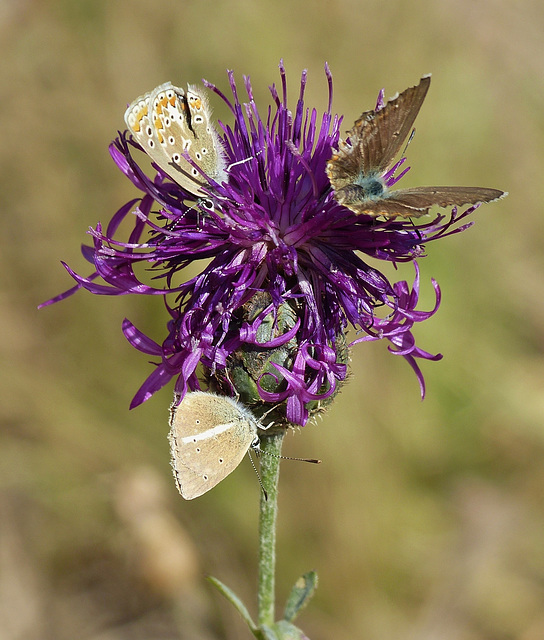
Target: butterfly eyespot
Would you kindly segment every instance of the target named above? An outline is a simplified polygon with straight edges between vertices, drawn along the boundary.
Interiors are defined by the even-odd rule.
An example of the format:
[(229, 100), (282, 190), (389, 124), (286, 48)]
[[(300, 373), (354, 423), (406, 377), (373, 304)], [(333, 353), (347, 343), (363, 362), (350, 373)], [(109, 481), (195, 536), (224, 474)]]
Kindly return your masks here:
[(176, 163), (179, 163), (180, 159), (181, 161), (181, 156), (177, 153), (172, 156), (172, 161)]
[(170, 145), (174, 145), (175, 144), (175, 140), (174, 136), (169, 136), (168, 141)]
[(171, 123), (171, 122), (169, 117), (166, 117), (164, 121), (164, 125), (167, 127), (169, 127)]
[(196, 152), (195, 155), (197, 159), (197, 160), (201, 160), (202, 158), (202, 156), (200, 152)]
[(225, 461), (224, 460), (223, 458), (219, 458), (218, 462), (221, 464)]
[(155, 145), (153, 140), (150, 140), (149, 139), (148, 144), (150, 148), (154, 148)]
[(193, 167), (191, 172), (192, 174), (195, 178), (199, 176), (200, 175), (198, 171), (198, 170)]
[(198, 124), (200, 124), (204, 121), (202, 116), (199, 115), (194, 117), (194, 122)]
[(146, 128), (146, 132), (148, 136), (151, 136), (153, 131), (151, 125), (148, 125)]
[(201, 448), (197, 447), (196, 449), (196, 453), (200, 453), (201, 452)]
[(203, 155), (209, 154), (208, 153), (208, 149), (204, 147), (201, 151)]

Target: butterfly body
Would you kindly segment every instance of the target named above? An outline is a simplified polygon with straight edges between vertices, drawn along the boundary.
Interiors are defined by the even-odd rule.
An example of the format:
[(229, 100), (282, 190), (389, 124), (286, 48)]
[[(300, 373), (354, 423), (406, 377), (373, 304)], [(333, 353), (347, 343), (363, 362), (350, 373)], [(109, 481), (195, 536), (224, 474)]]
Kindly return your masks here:
[(172, 466), (178, 490), (185, 499), (196, 498), (214, 487), (237, 467), (250, 447), (258, 451), (259, 447), (258, 429), (264, 428), (247, 408), (232, 398), (217, 395), (207, 392), (189, 392), (178, 406), (173, 405), (171, 413), (169, 440), (170, 441)]
[(362, 174), (351, 183), (337, 190), (335, 194), (338, 201), (345, 206), (352, 204), (356, 204), (360, 202), (367, 202), (378, 201), (383, 198), (386, 188), (384, 181), (380, 179), (378, 175), (366, 175)]
[(132, 101), (125, 113), (125, 121), (134, 138), (157, 165), (178, 184), (194, 196), (201, 197), (206, 195), (204, 189), (210, 189), (210, 181), (220, 183), (226, 180), (225, 160), (221, 141), (211, 121), (211, 110), (205, 92), (196, 86), (188, 85), (187, 90), (166, 83)]
[(409, 135), (430, 86), (430, 76), (423, 76), (419, 84), (406, 90), (390, 100), (381, 108), (363, 113), (348, 133), (346, 140), (340, 140), (327, 165), (327, 173), (337, 202), (357, 213), (374, 217), (383, 216), (387, 218), (404, 217), (418, 217), (428, 213), (430, 208), (435, 205), (441, 207), (471, 205), (493, 201), (507, 195), (501, 190), (478, 187), (420, 187), (394, 190), (390, 188), (387, 181), (393, 176), (395, 167), (393, 162)]

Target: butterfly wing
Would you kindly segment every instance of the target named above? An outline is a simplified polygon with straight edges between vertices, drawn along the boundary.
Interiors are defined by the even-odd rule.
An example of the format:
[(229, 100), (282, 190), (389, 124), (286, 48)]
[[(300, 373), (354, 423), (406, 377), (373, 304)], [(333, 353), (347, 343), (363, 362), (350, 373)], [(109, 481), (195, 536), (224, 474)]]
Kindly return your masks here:
[(211, 115), (212, 111), (205, 92), (193, 85), (188, 85), (187, 99), (190, 115), (191, 128), (198, 142), (194, 148), (196, 161), (203, 170), (206, 175), (220, 183), (226, 179), (225, 165), (226, 166), (222, 144), (218, 134), (211, 121)]
[[(166, 83), (138, 98), (130, 105), (125, 113), (125, 122), (136, 140), (159, 167), (177, 183), (195, 196), (205, 196), (202, 187), (208, 186), (207, 179), (184, 157), (185, 153), (212, 179), (224, 178), (224, 162), (216, 146), (217, 135), (207, 117), (207, 102), (203, 93), (198, 93), (194, 86), (187, 93), (181, 88), (175, 87), (170, 83)], [(192, 116), (194, 111), (195, 95), (199, 100), (200, 111), (195, 118), (195, 129), (192, 125)], [(192, 107), (188, 101), (188, 97), (192, 98)]]
[(383, 109), (367, 111), (362, 114), (348, 133), (349, 142), (340, 140), (338, 150), (334, 152), (327, 166), (327, 174), (334, 190), (337, 191), (359, 180), (364, 176), (381, 173), (391, 164), (410, 132), (428, 91), (431, 76), (423, 76), (418, 85), (407, 89), (395, 98), (389, 100)]
[(423, 76), (419, 84), (404, 91), (395, 98), (388, 101), (384, 107), (378, 111), (370, 111), (363, 113), (349, 133), (350, 137), (354, 136), (361, 148), (362, 163), (364, 173), (374, 172), (379, 173), (385, 170), (392, 162), (399, 152), (406, 139), (412, 130), (413, 126), (430, 86), (431, 75)]
[[(504, 196), (504, 192), (494, 189), (475, 187), (423, 187), (391, 191), (387, 189), (381, 176), (394, 160), (411, 130), (430, 86), (430, 76), (423, 76), (419, 84), (406, 90), (388, 102), (382, 109), (364, 112), (348, 133), (348, 141), (340, 141), (338, 150), (334, 152), (327, 166), (327, 173), (337, 201), (358, 214), (391, 218), (398, 216), (409, 218), (423, 216), (434, 205), (444, 207), (491, 202)], [(379, 187), (381, 192), (371, 193), (374, 187)]]
[(213, 488), (239, 465), (256, 435), (256, 429), (252, 423), (248, 421), (246, 415), (237, 410), (236, 405), (227, 398), (203, 392), (196, 392), (187, 394), (179, 406), (173, 411), (169, 436), (171, 451), (171, 461), (178, 490), (185, 499), (193, 499)]
[(136, 140), (148, 154), (153, 153), (153, 148), (155, 144), (151, 122), (149, 99), (152, 93), (148, 92), (134, 100), (129, 106), (125, 112), (124, 117), (126, 125), (133, 136)]
[(357, 144), (353, 145), (343, 140), (339, 140), (338, 150), (334, 151), (326, 167), (326, 172), (333, 189), (337, 192), (357, 181), (360, 177), (363, 164), (362, 150), (361, 145)]
[(407, 217), (419, 217), (427, 213), (432, 206), (446, 207), (453, 206), (473, 205), (495, 201), (506, 196), (505, 192), (496, 189), (477, 187), (456, 187), (444, 186), (430, 187), (419, 187), (393, 191), (386, 193), (384, 198), (376, 201), (366, 201), (350, 206), (356, 213), (377, 216), (394, 217), (398, 216)]

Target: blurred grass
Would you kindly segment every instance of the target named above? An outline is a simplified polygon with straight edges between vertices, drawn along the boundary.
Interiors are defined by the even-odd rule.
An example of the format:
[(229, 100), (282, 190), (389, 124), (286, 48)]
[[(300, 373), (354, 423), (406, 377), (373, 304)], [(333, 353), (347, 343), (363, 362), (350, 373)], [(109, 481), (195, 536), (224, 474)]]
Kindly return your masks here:
[[(106, 219), (136, 192), (110, 161), (106, 147), (119, 128), (127, 101), (162, 82), (196, 82), (204, 76), (226, 90), (225, 68), (251, 75), (257, 99), (263, 109), (281, 57), (285, 59), (294, 101), (301, 69), (309, 68), (308, 104), (323, 108), (328, 98), (322, 63), (329, 61), (335, 80), (335, 110), (345, 115), (347, 125), (372, 104), (383, 85), (387, 96), (414, 84), (423, 73), (433, 72), (433, 86), (417, 122), (417, 135), (410, 147), (410, 184), (478, 184), (510, 190), (508, 200), (479, 210), (474, 229), (428, 247), (429, 257), (422, 261), (423, 307), (432, 305), (431, 275), (444, 290), (441, 312), (417, 332), (421, 347), (445, 355), (443, 362), (424, 364), (429, 396), (421, 404), (416, 381), (405, 362), (388, 354), (384, 344), (360, 345), (353, 353), (351, 380), (324, 421), (288, 438), (288, 454), (322, 457), (319, 469), (285, 462), (281, 480), (278, 591), (280, 603), (297, 576), (313, 567), (320, 573), (320, 590), (299, 623), (313, 640), (329, 638), (483, 640), (544, 638), (544, 360), (542, 172), (544, 168), (543, 8), (540, 2), (421, 0), (412, 3), (344, 0), (261, 3), (195, 1), (5, 0), (0, 9), (0, 109), (4, 127), (0, 153), (3, 214), (1, 335), (3, 348), (0, 473), (0, 640), (177, 638), (195, 640), (248, 638), (236, 614), (203, 583), (206, 572), (218, 576), (254, 608), (258, 485), (248, 464), (206, 496), (189, 504), (179, 499), (170, 475), (166, 437), (170, 387), (132, 413), (128, 402), (151, 368), (125, 341), (119, 329), (124, 316), (160, 340), (165, 319), (161, 305), (142, 298), (96, 298), (85, 293), (37, 313), (36, 304), (72, 285), (58, 260), (86, 272), (77, 248), (89, 226)], [(412, 279), (408, 266), (398, 276)], [(229, 117), (217, 104), (216, 117)]]

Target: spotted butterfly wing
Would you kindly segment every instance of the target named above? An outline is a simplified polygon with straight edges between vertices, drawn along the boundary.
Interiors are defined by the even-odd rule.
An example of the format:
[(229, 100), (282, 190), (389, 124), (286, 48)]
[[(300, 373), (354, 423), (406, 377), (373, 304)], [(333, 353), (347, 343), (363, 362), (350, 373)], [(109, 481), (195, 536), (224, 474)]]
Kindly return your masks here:
[(327, 173), (337, 201), (358, 214), (391, 218), (398, 216), (407, 217), (418, 217), (426, 214), (433, 205), (443, 207), (490, 202), (506, 196), (502, 190), (477, 187), (425, 187), (391, 190), (386, 185), (384, 176), (409, 135), (430, 86), (430, 76), (424, 76), (418, 85), (411, 87), (389, 101), (381, 109), (364, 112), (348, 133), (347, 140), (339, 142), (339, 147), (333, 154), (327, 165)]
[(212, 489), (238, 466), (250, 447), (256, 441), (258, 424), (249, 410), (233, 399), (204, 392), (187, 393), (180, 405), (172, 409), (169, 436), (172, 466), (178, 490), (185, 499), (193, 499)]
[[(209, 186), (208, 178), (220, 183), (225, 180), (225, 162), (221, 143), (218, 135), (210, 120), (211, 111), (204, 91), (191, 85), (185, 90), (166, 83), (143, 95), (132, 102), (125, 113), (125, 121), (132, 135), (156, 164), (177, 183), (193, 195), (200, 197), (205, 196), (203, 188)], [(185, 154), (190, 157), (194, 165), (186, 159)], [(201, 173), (194, 164), (201, 168)]]

